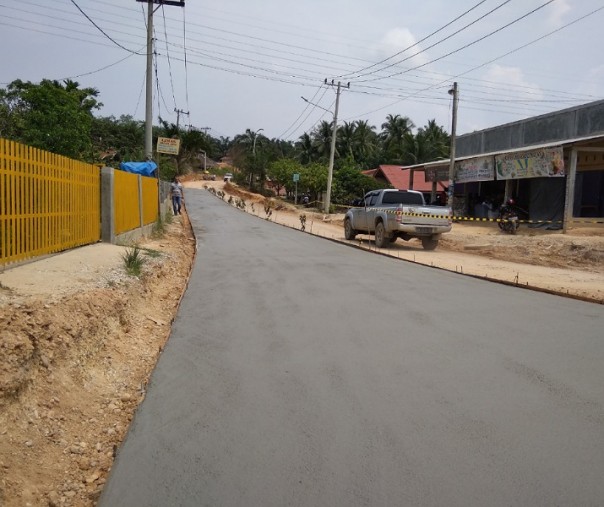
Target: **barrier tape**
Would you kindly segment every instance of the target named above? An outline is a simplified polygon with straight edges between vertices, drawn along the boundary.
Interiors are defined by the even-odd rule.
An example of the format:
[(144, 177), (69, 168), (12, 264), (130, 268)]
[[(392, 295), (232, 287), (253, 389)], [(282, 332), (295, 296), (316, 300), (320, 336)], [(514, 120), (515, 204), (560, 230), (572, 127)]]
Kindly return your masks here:
[[(415, 213), (402, 212), (395, 209), (387, 208), (368, 208), (369, 210), (414, 217), (441, 219), (445, 219), (457, 222), (461, 221), (472, 222), (484, 222), (503, 223), (512, 222), (511, 220), (496, 218), (482, 218), (465, 216), (445, 215), (438, 215)], [(563, 220), (519, 220), (521, 219), (512, 221), (520, 224), (563, 224)], [(573, 224), (604, 224), (604, 219), (584, 220), (573, 219), (568, 220)], [(358, 208), (358, 207), (342, 205), (334, 205), (334, 207), (348, 210)], [(314, 204), (323, 205), (322, 201), (312, 201), (304, 206), (312, 207)]]

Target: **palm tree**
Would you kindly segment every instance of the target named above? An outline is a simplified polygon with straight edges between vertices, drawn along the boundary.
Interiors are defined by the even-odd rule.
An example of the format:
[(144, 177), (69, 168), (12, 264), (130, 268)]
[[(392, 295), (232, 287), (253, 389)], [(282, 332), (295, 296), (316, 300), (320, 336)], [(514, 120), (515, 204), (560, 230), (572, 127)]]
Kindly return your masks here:
[(378, 138), (375, 132), (375, 127), (370, 125), (366, 120), (358, 120), (355, 125), (353, 149), (354, 159), (358, 164), (365, 167), (370, 163), (370, 159), (377, 149), (378, 142)]
[(405, 116), (395, 115), (389, 114), (381, 127), (382, 131), (380, 135), (383, 145), (384, 153), (389, 162), (400, 162), (404, 151), (404, 139), (406, 135), (412, 133), (412, 130), (415, 126), (411, 119)]
[(425, 126), (418, 131), (418, 136), (424, 137), (429, 146), (428, 151), (428, 159), (421, 162), (435, 160), (441, 158), (446, 158), (449, 156), (450, 144), (450, 137), (443, 127), (437, 125), (434, 119), (428, 122)]
[(344, 122), (344, 124), (339, 128), (337, 133), (338, 151), (342, 156), (354, 158), (353, 150), (354, 150), (355, 139), (356, 123), (354, 122)]
[[(332, 122), (322, 121), (312, 134), (313, 144), (319, 159), (327, 160), (330, 155), (332, 134), (333, 127)], [(336, 151), (336, 157), (337, 155), (337, 149)]]
[(312, 138), (308, 133), (304, 133), (299, 139), (296, 145), (297, 154), (297, 158), (301, 164), (306, 165), (314, 161), (315, 157), (315, 149)]

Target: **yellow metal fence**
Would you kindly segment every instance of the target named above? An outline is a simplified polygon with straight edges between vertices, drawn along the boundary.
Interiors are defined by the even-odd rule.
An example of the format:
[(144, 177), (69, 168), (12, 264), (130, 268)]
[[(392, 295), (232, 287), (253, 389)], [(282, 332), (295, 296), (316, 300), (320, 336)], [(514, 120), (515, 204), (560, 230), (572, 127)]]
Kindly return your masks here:
[[(121, 234), (132, 230), (144, 225), (148, 225), (157, 221), (158, 211), (158, 182), (156, 178), (148, 177), (141, 177), (141, 190), (140, 195), (138, 185), (139, 177), (138, 175), (117, 170), (114, 173), (114, 200), (115, 234)], [(142, 196), (142, 208), (139, 200)], [(141, 208), (142, 210), (142, 224), (141, 221)]]
[[(0, 265), (48, 254), (99, 241), (101, 236), (101, 171), (98, 167), (0, 138)], [(113, 175), (114, 180), (113, 211), (115, 234), (121, 234), (155, 222), (158, 215), (158, 180), (151, 177), (140, 177), (140, 192), (138, 175), (116, 170)]]
[(77, 161), (0, 138), (0, 264), (8, 263), (55, 252), (98, 241), (100, 237), (100, 169), (95, 166)]

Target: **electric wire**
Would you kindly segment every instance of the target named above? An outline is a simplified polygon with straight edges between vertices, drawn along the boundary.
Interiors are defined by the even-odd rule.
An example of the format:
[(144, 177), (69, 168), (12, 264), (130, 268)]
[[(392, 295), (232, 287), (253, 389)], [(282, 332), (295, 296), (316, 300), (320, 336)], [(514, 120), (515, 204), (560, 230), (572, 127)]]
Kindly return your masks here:
[[(604, 5), (574, 20), (563, 25), (555, 30), (549, 32), (535, 39), (493, 59), (483, 65), (477, 66), (462, 74), (452, 77), (451, 80), (460, 77), (502, 58), (508, 55), (518, 51), (538, 42), (575, 24), (591, 16), (604, 9)], [(348, 118), (346, 119), (357, 118), (361, 118), (372, 114), (391, 107), (399, 103), (412, 97), (414, 95), (409, 95), (409, 96), (368, 112)], [(439, 83), (438, 83), (431, 87), (426, 88), (416, 93), (420, 93), (429, 89), (437, 87), (451, 81), (448, 79)]]
[(133, 51), (116, 41), (110, 36), (87, 15), (74, 0), (70, 0), (71, 2), (81, 13), (87, 19), (107, 38), (116, 45), (122, 49), (134, 54), (140, 55), (140, 53)]
[[(420, 70), (420, 72), (428, 72), (430, 71)], [(142, 10), (142, 5), (141, 8)], [(362, 86), (361, 84), (360, 86)], [(562, 93), (561, 91), (560, 93)], [(587, 95), (586, 97), (588, 97)]]
[(162, 11), (163, 23), (164, 31), (166, 54), (168, 65), (169, 74), (172, 96), (174, 104), (174, 110), (177, 110), (178, 108), (175, 95), (173, 75), (172, 74), (172, 68), (170, 56), (167, 31), (164, 6), (163, 4), (161, 5)]
[[(307, 110), (316, 97), (324, 85), (320, 85), (315, 92), (315, 93), (308, 103), (307, 102), (305, 107), (299, 115), (292, 123), (282, 134), (277, 137), (279, 138), (284, 138), (289, 132), (297, 123)], [(326, 92), (326, 88), (325, 90), (324, 94)]]
[[(187, 47), (186, 41), (187, 43), (186, 24), (186, 12), (183, 6), (183, 46), (184, 58), (185, 80), (185, 99), (187, 111), (190, 111), (189, 102), (188, 72), (187, 57)], [(189, 114), (189, 127), (191, 127), (191, 120)]]
[[(380, 61), (360, 69), (343, 75), (337, 76), (338, 78), (342, 78), (346, 76), (351, 76), (355, 74), (359, 74), (359, 77), (369, 74), (360, 74), (386, 62), (417, 46), (428, 39), (437, 34), (474, 10), (487, 1), (488, 0), (482, 0), (452, 20), (415, 43)], [(471, 25), (467, 25), (460, 30), (456, 34), (468, 28)], [(489, 11), (482, 19), (494, 11)], [(385, 67), (380, 69), (380, 71), (388, 67)]]
[(532, 10), (506, 24), (471, 42), (444, 55), (414, 67), (383, 77), (378, 77), (367, 80), (362, 80), (359, 82), (367, 82), (385, 79), (400, 75), (408, 72), (412, 70), (416, 70), (441, 60), (466, 49), (490, 37), (515, 24), (540, 10), (556, 0), (548, 0), (548, 1)]

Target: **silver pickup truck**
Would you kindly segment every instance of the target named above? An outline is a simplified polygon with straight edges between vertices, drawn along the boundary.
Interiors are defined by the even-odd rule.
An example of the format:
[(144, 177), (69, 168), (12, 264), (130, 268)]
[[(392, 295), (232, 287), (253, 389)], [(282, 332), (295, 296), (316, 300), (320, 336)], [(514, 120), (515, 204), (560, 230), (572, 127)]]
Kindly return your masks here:
[(351, 240), (355, 238), (357, 234), (367, 234), (375, 236), (375, 243), (377, 247), (382, 248), (400, 238), (407, 241), (415, 237), (421, 238), (423, 248), (427, 250), (434, 250), (437, 246), (441, 234), (450, 231), (452, 226), (451, 209), (447, 207), (426, 205), (422, 192), (410, 190), (382, 189), (371, 191), (365, 195), (362, 206), (349, 209), (345, 216), (344, 225), (345, 238)]

